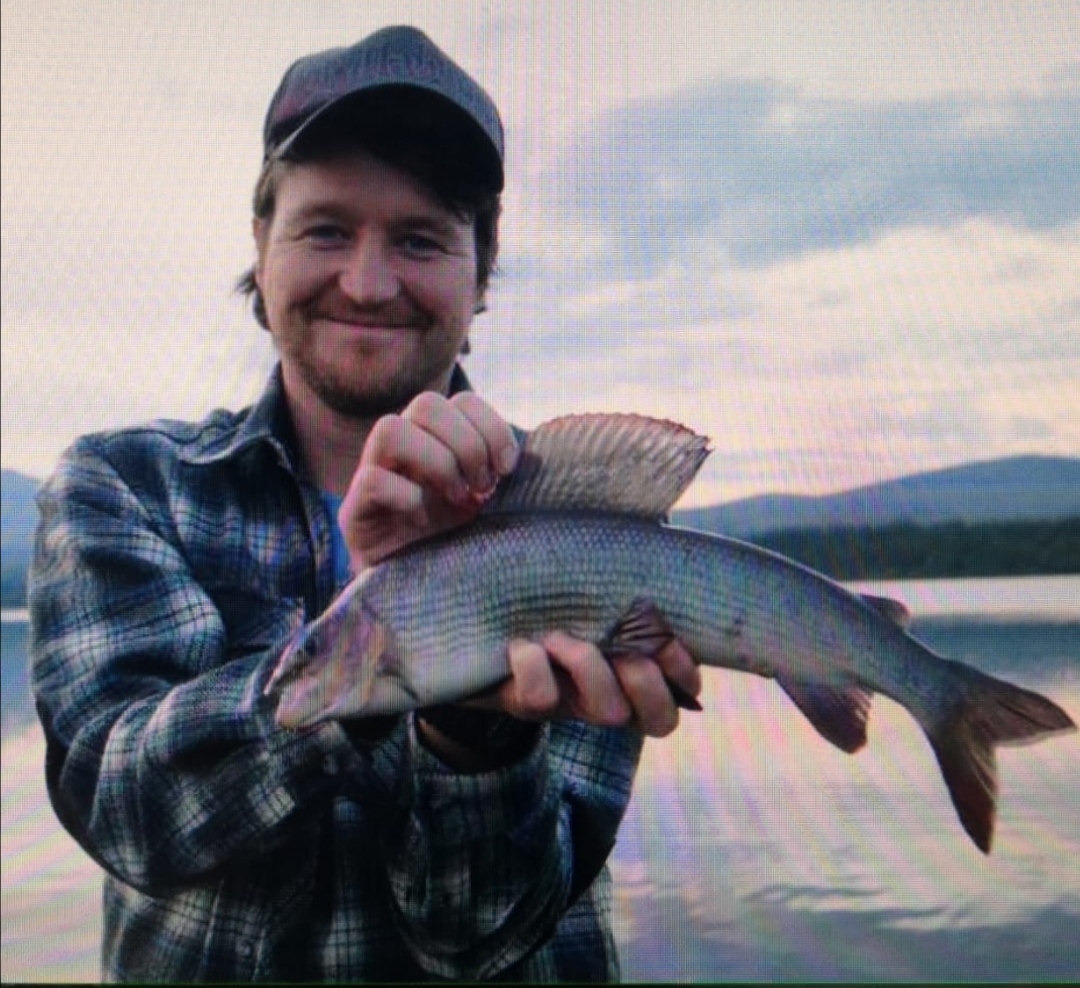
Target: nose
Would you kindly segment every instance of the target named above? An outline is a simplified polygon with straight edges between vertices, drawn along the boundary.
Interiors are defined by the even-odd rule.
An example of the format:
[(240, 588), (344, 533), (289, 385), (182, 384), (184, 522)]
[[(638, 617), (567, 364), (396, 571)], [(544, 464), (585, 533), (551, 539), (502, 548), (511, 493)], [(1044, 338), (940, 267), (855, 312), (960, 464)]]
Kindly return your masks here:
[(394, 298), (400, 290), (400, 279), (396, 269), (393, 251), (378, 237), (368, 232), (356, 238), (340, 277), (340, 287), (344, 294), (357, 304), (366, 306), (382, 304)]

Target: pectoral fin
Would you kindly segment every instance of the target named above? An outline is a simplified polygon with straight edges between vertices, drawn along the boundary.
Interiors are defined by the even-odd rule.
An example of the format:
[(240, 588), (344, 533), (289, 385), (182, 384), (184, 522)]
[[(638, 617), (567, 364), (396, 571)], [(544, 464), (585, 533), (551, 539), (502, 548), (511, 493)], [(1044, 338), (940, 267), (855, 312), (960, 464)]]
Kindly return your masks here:
[[(597, 644), (603, 654), (609, 658), (618, 655), (639, 655), (653, 660), (665, 646), (675, 639), (675, 633), (663, 615), (653, 602), (646, 598), (636, 598), (625, 613)], [(699, 711), (703, 708), (696, 699), (674, 681), (665, 676), (665, 681), (677, 706), (688, 710)]]
[(652, 658), (675, 638), (674, 631), (654, 602), (646, 598), (636, 598), (598, 645), (605, 654), (635, 654)]

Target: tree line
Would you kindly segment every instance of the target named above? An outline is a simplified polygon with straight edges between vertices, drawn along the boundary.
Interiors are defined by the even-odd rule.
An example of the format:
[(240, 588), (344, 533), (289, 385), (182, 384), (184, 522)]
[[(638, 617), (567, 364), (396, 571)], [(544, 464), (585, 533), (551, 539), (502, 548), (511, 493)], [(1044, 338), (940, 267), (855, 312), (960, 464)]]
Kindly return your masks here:
[[(926, 526), (906, 523), (875, 527), (783, 530), (756, 536), (750, 541), (790, 557), (839, 580), (944, 578), (1080, 574), (1080, 515), (1056, 521), (1021, 521), (970, 525), (959, 522)], [(24, 607), (26, 602), (26, 565), (10, 565), (5, 561), (0, 579), (3, 607)]]
[(778, 552), (840, 580), (944, 578), (1080, 574), (1080, 516), (1053, 521), (1025, 521), (970, 524), (959, 522), (930, 525), (900, 523), (877, 527), (781, 530), (754, 537), (752, 542)]

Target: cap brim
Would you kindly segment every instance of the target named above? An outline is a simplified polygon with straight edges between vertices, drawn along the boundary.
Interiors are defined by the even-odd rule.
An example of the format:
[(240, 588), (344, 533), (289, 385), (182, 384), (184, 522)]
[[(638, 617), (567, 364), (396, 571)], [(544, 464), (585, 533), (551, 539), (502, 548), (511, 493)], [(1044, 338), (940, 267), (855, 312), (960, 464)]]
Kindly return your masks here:
[(337, 127), (345, 134), (362, 134), (369, 126), (399, 127), (404, 131), (410, 130), (454, 151), (453, 158), (467, 157), (476, 169), (482, 184), (492, 192), (502, 192), (504, 185), (504, 169), (499, 151), (484, 129), (466, 110), (440, 92), (418, 85), (404, 85), (396, 82), (374, 85), (343, 95), (315, 111), (292, 133), (272, 149), (268, 158), (303, 157), (306, 145), (317, 143)]

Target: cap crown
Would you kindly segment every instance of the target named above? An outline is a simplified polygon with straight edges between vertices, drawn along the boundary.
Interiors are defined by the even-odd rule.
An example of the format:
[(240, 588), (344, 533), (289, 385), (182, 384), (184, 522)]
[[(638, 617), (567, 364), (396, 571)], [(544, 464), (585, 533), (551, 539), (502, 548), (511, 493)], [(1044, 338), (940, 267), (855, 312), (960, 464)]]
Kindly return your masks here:
[(421, 31), (408, 25), (384, 28), (350, 47), (336, 48), (299, 58), (286, 72), (269, 106), (263, 132), (265, 157), (281, 154), (316, 119), (349, 98), (385, 87), (407, 87), (428, 92), (450, 104), (447, 108), (465, 115), (461, 123), (473, 129), (486, 156), (496, 190), (501, 190), (503, 182), (504, 132), (497, 108), (483, 88), (446, 55)]

